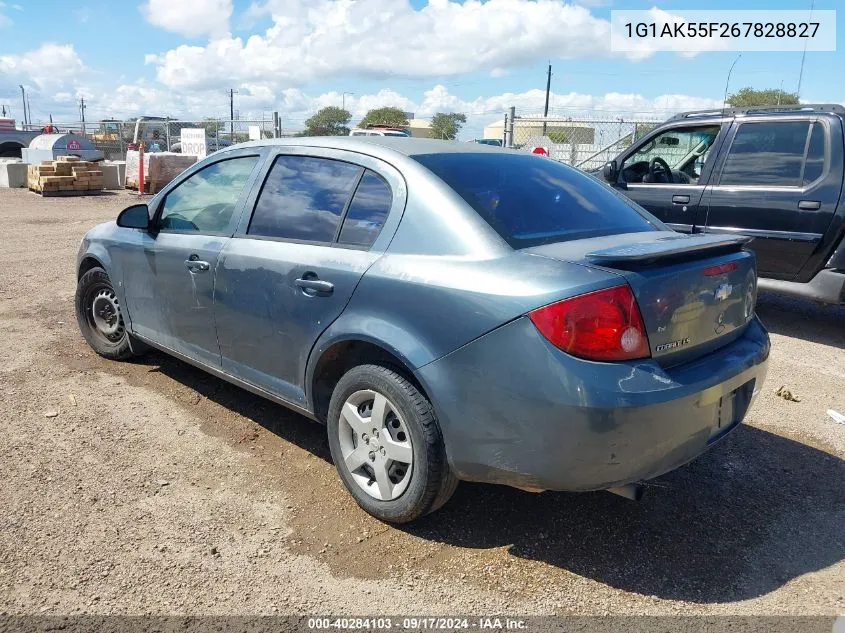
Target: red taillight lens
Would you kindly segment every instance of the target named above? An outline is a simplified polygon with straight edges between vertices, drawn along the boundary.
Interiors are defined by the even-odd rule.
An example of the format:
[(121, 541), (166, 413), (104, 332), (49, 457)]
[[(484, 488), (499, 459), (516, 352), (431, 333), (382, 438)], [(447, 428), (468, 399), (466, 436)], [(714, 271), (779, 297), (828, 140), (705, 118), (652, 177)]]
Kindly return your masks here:
[(638, 305), (628, 284), (581, 295), (536, 309), (528, 315), (540, 332), (555, 346), (572, 355), (591, 360), (606, 361), (618, 361), (649, 357), (650, 349), (647, 336)]
[(737, 262), (730, 262), (722, 264), (711, 266), (704, 268), (703, 273), (706, 276), (714, 276), (727, 273), (732, 272), (738, 268)]

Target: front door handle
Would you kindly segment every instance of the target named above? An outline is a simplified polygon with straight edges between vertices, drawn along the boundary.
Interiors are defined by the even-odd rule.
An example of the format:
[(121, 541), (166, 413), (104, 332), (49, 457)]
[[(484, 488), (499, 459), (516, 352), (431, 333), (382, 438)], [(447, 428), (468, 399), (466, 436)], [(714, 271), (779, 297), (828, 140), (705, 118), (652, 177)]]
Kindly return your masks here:
[(334, 287), (330, 282), (314, 278), (297, 278), (294, 284), (306, 294), (310, 296), (326, 296), (332, 294)]
[(805, 200), (801, 200), (798, 204), (799, 210), (819, 210), (821, 205), (819, 201)]
[(204, 272), (210, 270), (210, 263), (196, 259), (189, 259), (184, 261), (186, 266), (191, 272)]
[(688, 204), (690, 201), (690, 195), (672, 195), (672, 202), (675, 204)]

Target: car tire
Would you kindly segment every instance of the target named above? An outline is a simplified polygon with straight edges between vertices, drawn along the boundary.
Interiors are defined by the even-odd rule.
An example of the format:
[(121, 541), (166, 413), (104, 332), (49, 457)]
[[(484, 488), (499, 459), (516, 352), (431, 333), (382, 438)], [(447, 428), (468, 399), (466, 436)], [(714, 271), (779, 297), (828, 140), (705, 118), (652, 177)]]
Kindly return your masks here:
[(141, 352), (143, 345), (131, 340), (125, 327), (116, 293), (106, 272), (101, 267), (94, 267), (86, 272), (78, 281), (75, 298), (75, 310), (78, 324), (83, 336), (92, 349), (99, 355), (112, 360), (124, 360)]
[[(361, 365), (351, 369), (341, 377), (332, 394), (327, 421), (329, 445), (333, 460), (344, 485), (362, 509), (382, 521), (398, 524), (410, 522), (441, 507), (454, 492), (457, 481), (447, 462), (443, 438), (430, 402), (409, 380), (391, 368), (378, 365)], [(386, 412), (377, 418), (377, 410)]]

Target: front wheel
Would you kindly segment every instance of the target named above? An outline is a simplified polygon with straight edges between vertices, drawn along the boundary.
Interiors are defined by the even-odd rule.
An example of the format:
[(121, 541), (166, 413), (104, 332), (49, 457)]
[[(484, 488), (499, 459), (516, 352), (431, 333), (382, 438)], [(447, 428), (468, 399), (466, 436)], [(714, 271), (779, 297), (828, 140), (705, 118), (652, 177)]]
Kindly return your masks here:
[(425, 396), (410, 382), (392, 369), (375, 365), (363, 365), (351, 369), (340, 380), (332, 393), (327, 424), (331, 454), (343, 483), (361, 507), (376, 518), (393, 523), (409, 522), (437, 509), (446, 502), (455, 488), (456, 480), (447, 463), (442, 436), (431, 405)]
[(78, 324), (83, 335), (88, 343), (99, 355), (112, 360), (122, 360), (134, 355), (120, 310), (119, 301), (107, 273), (101, 268), (95, 267), (86, 272), (79, 280), (75, 297), (75, 308)]

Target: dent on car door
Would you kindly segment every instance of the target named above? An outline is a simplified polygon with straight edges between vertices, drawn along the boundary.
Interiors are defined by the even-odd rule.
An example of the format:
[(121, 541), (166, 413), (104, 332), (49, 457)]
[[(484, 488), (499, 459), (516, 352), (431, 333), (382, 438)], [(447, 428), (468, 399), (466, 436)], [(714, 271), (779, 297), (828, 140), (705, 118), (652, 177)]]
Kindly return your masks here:
[(215, 293), (215, 314), (224, 370), (295, 404), (305, 406), (304, 375), (309, 353), (319, 335), (342, 313), (362, 275), (380, 255), (390, 237), (383, 228), (391, 215), (404, 207), (404, 187), (394, 186), (400, 178), (395, 170), (363, 156), (313, 148), (309, 152), (323, 155), (288, 154), (277, 156), (270, 167), (256, 201), (248, 226), (242, 226), (220, 256)]
[(212, 314), (214, 271), (219, 253), (233, 232), (242, 211), (242, 197), (259, 160), (259, 155), (241, 155), (214, 162), (191, 174), (166, 193), (159, 204), (151, 224), (152, 230), (142, 234), (140, 243), (128, 252), (129, 261), (124, 264), (124, 277), (133, 330), (139, 335), (184, 355), (211, 364), (220, 364), (220, 356)]
[(842, 153), (831, 149), (831, 133), (841, 140), (841, 130), (837, 121), (821, 118), (809, 120), (805, 118), (798, 120), (777, 120), (743, 121), (735, 125), (731, 135), (730, 144), (720, 167), (718, 182), (707, 190), (704, 201), (707, 206), (707, 232), (749, 235), (755, 239), (749, 246), (757, 253), (758, 269), (762, 275), (776, 278), (804, 280), (799, 275), (816, 254), (817, 248), (834, 215), (842, 183)]
[(673, 127), (662, 131), (644, 141), (624, 159), (620, 169), (618, 186), (628, 196), (676, 230), (689, 233), (695, 229), (700, 201), (720, 139), (721, 128), (719, 124), (699, 124)]

